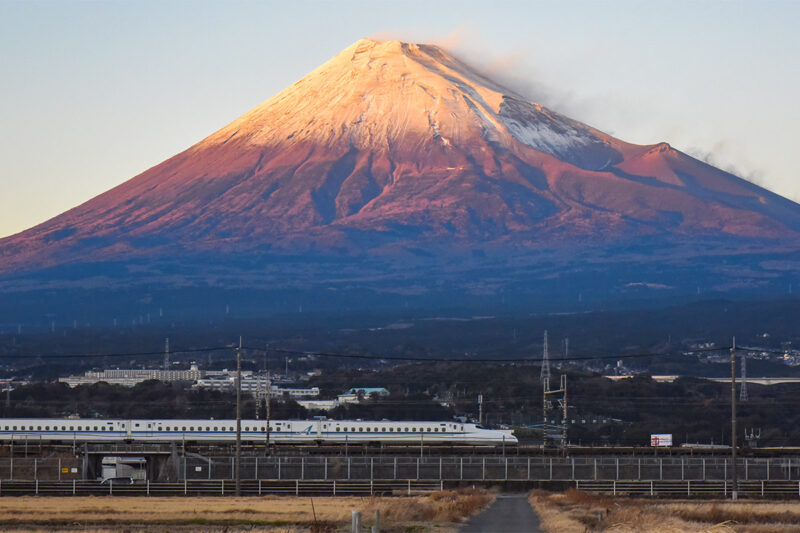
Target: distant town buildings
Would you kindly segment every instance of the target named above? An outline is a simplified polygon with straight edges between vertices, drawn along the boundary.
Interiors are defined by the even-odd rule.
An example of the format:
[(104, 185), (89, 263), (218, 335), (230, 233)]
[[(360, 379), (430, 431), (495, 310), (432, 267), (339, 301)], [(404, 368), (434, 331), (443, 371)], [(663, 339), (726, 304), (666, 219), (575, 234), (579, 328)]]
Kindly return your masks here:
[[(281, 386), (273, 383), (264, 376), (257, 376), (250, 375), (243, 376), (241, 385), (243, 393), (250, 394), (254, 396), (264, 394), (267, 384), (270, 383), (270, 394), (276, 398), (287, 396), (294, 398), (314, 398), (319, 396), (320, 392), (318, 387), (302, 388)], [(203, 389), (235, 391), (236, 379), (234, 372), (226, 375), (209, 377), (198, 379), (194, 385), (194, 388)]]
[(149, 380), (157, 380), (166, 382), (185, 381), (195, 381), (211, 374), (220, 373), (222, 371), (210, 371), (200, 370), (197, 365), (192, 365), (190, 369), (172, 370), (148, 369), (108, 369), (100, 371), (88, 371), (83, 375), (75, 375), (59, 378), (59, 382), (65, 383), (72, 387), (103, 382), (131, 387), (139, 383)]
[[(197, 365), (191, 365), (190, 369), (172, 370), (150, 369), (112, 369), (87, 371), (82, 375), (75, 375), (59, 378), (59, 381), (73, 387), (103, 382), (130, 387), (148, 380), (157, 380), (167, 382), (185, 381), (193, 383), (192, 388), (199, 389), (225, 391), (234, 391), (236, 387), (236, 372), (227, 369), (219, 370), (200, 370)], [(241, 392), (256, 397), (264, 397), (268, 385), (272, 399), (292, 398), (308, 410), (326, 411), (345, 404), (355, 403), (375, 397), (384, 397), (389, 395), (389, 391), (383, 387), (353, 387), (333, 399), (320, 399), (320, 387), (296, 387), (290, 382), (273, 380), (264, 375), (254, 375), (252, 371), (242, 371)]]
[(338, 403), (341, 404), (353, 403), (358, 402), (360, 398), (367, 399), (374, 394), (380, 397), (389, 396), (389, 391), (382, 387), (353, 387), (342, 394), (338, 395)]

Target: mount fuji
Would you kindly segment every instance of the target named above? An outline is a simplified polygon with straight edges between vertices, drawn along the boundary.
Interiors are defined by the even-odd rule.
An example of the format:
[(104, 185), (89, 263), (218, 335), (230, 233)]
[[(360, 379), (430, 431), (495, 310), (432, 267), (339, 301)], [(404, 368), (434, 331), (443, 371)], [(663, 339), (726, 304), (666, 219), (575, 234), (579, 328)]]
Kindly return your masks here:
[(0, 292), (19, 295), (33, 291), (215, 288), (342, 295), (340, 302), (373, 302), (396, 296), (446, 300), (454, 295), (494, 298), (501, 294), (562, 295), (569, 301), (595, 292), (600, 299), (633, 292), (640, 296), (672, 294), (782, 291), (800, 270), (800, 205), (689, 156), (666, 144), (632, 145), (547, 108), (496, 83), (437, 46), (365, 39), (353, 44), (302, 79), (188, 149), (116, 187), (44, 223), (0, 241)]

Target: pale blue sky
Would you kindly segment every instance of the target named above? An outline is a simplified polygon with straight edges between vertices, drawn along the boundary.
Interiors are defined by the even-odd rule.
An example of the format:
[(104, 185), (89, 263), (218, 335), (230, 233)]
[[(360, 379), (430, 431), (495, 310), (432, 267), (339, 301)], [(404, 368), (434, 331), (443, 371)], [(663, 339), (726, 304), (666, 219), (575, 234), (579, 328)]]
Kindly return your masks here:
[(0, 1), (0, 236), (15, 233), (75, 206), (183, 150), (293, 82), (364, 35), (447, 44), (461, 58), (490, 71), (543, 104), (628, 141), (646, 144), (665, 141), (791, 198), (800, 201), (800, 182), (795, 160), (800, 88), (800, 2), (686, 2), (502, 2), (437, 1), (145, 2)]

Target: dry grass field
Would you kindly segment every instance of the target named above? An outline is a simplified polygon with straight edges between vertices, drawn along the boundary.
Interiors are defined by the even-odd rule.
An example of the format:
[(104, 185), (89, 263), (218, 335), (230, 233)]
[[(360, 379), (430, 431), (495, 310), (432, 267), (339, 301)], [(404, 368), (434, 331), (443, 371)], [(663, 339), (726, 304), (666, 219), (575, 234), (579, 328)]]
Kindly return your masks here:
[(444, 491), (425, 496), (399, 497), (289, 497), (275, 496), (239, 498), (74, 497), (25, 497), (0, 499), (0, 530), (20, 532), (68, 530), (100, 532), (109, 531), (206, 531), (335, 532), (349, 530), (352, 510), (361, 510), (364, 524), (371, 525), (376, 509), (381, 511), (382, 530), (398, 532), (455, 531), (461, 521), (489, 505), (494, 499), (493, 495), (484, 491)]
[(700, 532), (715, 533), (787, 533), (800, 531), (800, 503), (767, 501), (741, 501), (734, 503), (728, 501), (656, 500), (605, 496), (585, 493), (571, 489), (564, 493), (556, 494), (536, 491), (531, 494), (531, 502), (540, 517), (543, 529), (549, 533), (584, 533), (589, 532), (640, 533), (654, 532), (663, 533)]

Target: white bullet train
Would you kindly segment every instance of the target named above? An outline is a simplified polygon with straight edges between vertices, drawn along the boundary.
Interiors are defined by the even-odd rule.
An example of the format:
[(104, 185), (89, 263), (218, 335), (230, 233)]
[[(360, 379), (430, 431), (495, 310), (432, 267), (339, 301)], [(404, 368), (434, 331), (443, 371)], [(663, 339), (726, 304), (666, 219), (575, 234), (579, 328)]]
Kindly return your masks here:
[[(236, 437), (236, 420), (159, 419), (0, 419), (0, 441), (26, 441), (103, 442), (111, 441), (134, 442), (233, 442)], [(367, 421), (314, 419), (316, 420), (271, 420), (270, 426), (270, 443), (364, 443), (431, 444), (512, 445), (518, 442), (510, 431), (487, 429), (472, 423), (433, 421)], [(264, 443), (266, 425), (264, 420), (241, 420), (241, 433), (243, 442)]]

